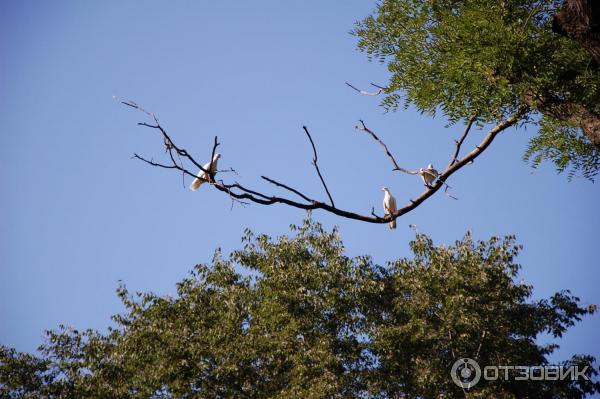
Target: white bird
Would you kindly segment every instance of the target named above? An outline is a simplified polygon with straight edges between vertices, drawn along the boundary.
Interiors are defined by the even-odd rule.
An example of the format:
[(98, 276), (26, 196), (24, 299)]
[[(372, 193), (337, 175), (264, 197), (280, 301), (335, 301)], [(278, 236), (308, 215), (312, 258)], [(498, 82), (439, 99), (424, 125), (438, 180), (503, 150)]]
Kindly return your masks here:
[[(201, 185), (209, 180), (209, 174), (201, 170), (197, 173), (197, 177), (193, 181), (190, 186), (191, 191), (196, 191)], [(209, 167), (211, 173), (214, 177), (217, 171), (218, 158), (219, 159), (221, 155), (219, 153), (215, 153), (212, 162), (206, 163), (203, 167), (204, 170), (209, 171)]]
[(432, 183), (436, 180), (439, 175), (438, 171), (434, 168), (432, 164), (430, 163), (425, 169), (421, 168), (420, 168), (418, 172), (426, 186), (430, 187)]
[[(382, 190), (384, 192), (383, 207), (386, 216), (395, 213), (397, 209), (396, 200), (391, 193), (387, 187), (383, 187)], [(389, 224), (390, 229), (396, 229), (396, 221), (394, 218)]]

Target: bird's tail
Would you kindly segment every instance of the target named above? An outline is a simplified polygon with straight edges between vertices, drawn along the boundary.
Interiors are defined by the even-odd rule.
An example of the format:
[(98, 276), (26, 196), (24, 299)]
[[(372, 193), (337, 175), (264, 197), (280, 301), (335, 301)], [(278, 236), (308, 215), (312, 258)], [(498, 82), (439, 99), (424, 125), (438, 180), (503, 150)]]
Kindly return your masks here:
[(396, 229), (396, 221), (395, 219), (390, 222), (389, 223), (389, 228), (392, 229)]
[(191, 184), (190, 186), (190, 190), (195, 191), (205, 182), (205, 180), (197, 178), (195, 178)]

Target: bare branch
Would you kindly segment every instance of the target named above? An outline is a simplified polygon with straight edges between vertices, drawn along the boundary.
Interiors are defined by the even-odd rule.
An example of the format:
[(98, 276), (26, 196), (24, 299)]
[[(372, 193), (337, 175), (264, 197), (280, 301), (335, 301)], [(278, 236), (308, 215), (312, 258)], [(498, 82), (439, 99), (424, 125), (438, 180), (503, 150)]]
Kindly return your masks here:
[(136, 153), (131, 157), (137, 159), (138, 159), (152, 166), (169, 169), (179, 169), (177, 165), (166, 165), (154, 162), (153, 160), (148, 160), (141, 156)]
[(324, 188), (329, 198), (331, 205), (331, 206), (335, 208), (335, 205), (331, 195), (326, 184), (318, 166), (317, 160), (318, 160), (316, 148), (313, 140), (306, 126), (302, 126), (311, 144), (313, 151), (313, 164), (321, 181)]
[(316, 202), (315, 201), (309, 198), (297, 190), (290, 187), (282, 183), (278, 182), (273, 179), (269, 178), (265, 176), (261, 176), (261, 178), (267, 181), (272, 184), (285, 189), (299, 196), (308, 202), (312, 203)]
[(230, 188), (228, 189), (235, 188), (236, 188), (242, 191), (253, 195), (261, 198), (268, 201), (272, 200), (272, 197), (266, 195), (253, 190), (247, 188), (243, 186), (239, 183), (237, 181), (230, 185), (226, 185), (222, 180), (218, 181), (225, 187)]
[(146, 114), (151, 116), (155, 122), (155, 126), (144, 122), (138, 122), (137, 125), (147, 127), (154, 129), (158, 129), (161, 133), (163, 137), (164, 143), (171, 143), (167, 147), (167, 151), (174, 149), (180, 155), (185, 157), (193, 163), (197, 167), (204, 172), (207, 173), (209, 172), (202, 167), (187, 151), (176, 146), (171, 138), (166, 131), (160, 124), (157, 118), (154, 114), (147, 111), (142, 108), (133, 102), (121, 102), (126, 105), (141, 111)]
[[(491, 128), (481, 142), (463, 158), (457, 160), (447, 167), (443, 172), (438, 174), (437, 180), (415, 199), (410, 199), (408, 203), (399, 209), (393, 214), (389, 214), (382, 217), (376, 214), (373, 207), (370, 215), (352, 212), (336, 208), (323, 178), (318, 167), (316, 147), (307, 128), (303, 127), (311, 143), (314, 156), (313, 163), (332, 204), (314, 200), (288, 185), (263, 176), (264, 180), (279, 187), (283, 188), (301, 197), (306, 203), (295, 201), (288, 198), (264, 194), (246, 187), (239, 183), (227, 184), (222, 180), (214, 181), (210, 184), (218, 190), (227, 194), (232, 200), (244, 204), (251, 202), (263, 205), (281, 204), (304, 210), (311, 210), (320, 209), (345, 218), (372, 223), (388, 223), (416, 208), (435, 193), (443, 186), (448, 187), (446, 181), (450, 176), (475, 159), (490, 145), (498, 134), (515, 124), (528, 111), (528, 107), (521, 107), (514, 115)], [(178, 147), (172, 140), (153, 115), (144, 111), (154, 119), (155, 125), (140, 123), (140, 125), (158, 129), (166, 140), (173, 145), (167, 151), (172, 164), (168, 165), (149, 160), (136, 154), (132, 157), (156, 167), (178, 170), (194, 178), (196, 174), (184, 168), (183, 162), (177, 163), (173, 153), (186, 158), (197, 167), (206, 172), (185, 149)], [(373, 136), (384, 147), (394, 166), (394, 170), (398, 170), (412, 174), (417, 174), (398, 167), (395, 160), (383, 142), (363, 124), (363, 129)], [(142, 110), (136, 103), (123, 103), (127, 106)], [(212, 154), (214, 155), (218, 142), (215, 136)]]
[(391, 217), (394, 219), (407, 213), (413, 210), (430, 197), (442, 187), (447, 179), (453, 174), (472, 161), (485, 151), (499, 133), (514, 125), (519, 119), (522, 116), (528, 111), (528, 107), (520, 107), (514, 115), (496, 125), (490, 129), (482, 141), (469, 153), (465, 157), (444, 170), (433, 185), (425, 190), (420, 196), (413, 200), (411, 199), (408, 204), (398, 209), (396, 213)]
[(376, 218), (380, 219), (383, 217), (381, 217), (375, 213), (375, 209), (373, 206), (371, 210), (371, 215)]
[(370, 84), (377, 88), (379, 89), (375, 92), (369, 92), (361, 90), (357, 88), (351, 84), (347, 82), (345, 82), (346, 84), (354, 90), (363, 95), (372, 96), (377, 96), (381, 94), (384, 90), (385, 89), (372, 83)]
[(213, 171), (213, 164), (217, 146), (219, 145), (217, 136), (215, 136), (214, 139), (214, 143), (212, 149), (210, 160), (209, 169), (208, 167), (209, 182), (214, 182), (214, 178), (215, 174)]
[(456, 162), (458, 162), (458, 158), (460, 151), (461, 146), (465, 140), (472, 126), (476, 119), (476, 116), (474, 116), (470, 118), (469, 119), (464, 132), (460, 139), (456, 142), (456, 148), (454, 153), (452, 159), (448, 165), (448, 167), (455, 163)]
[(165, 149), (165, 153), (170, 150), (174, 148), (173, 147), (172, 143), (165, 138), (164, 141)]
[(216, 173), (233, 173), (239, 176), (238, 172), (234, 169), (231, 166), (229, 169), (219, 170), (216, 171)]
[(370, 129), (366, 126), (363, 120), (359, 120), (362, 126), (355, 126), (355, 129), (367, 132), (369, 134), (384, 148), (386, 154), (390, 159), (394, 167), (393, 170), (396, 171), (400, 171), (409, 174), (414, 175), (418, 174), (418, 171), (410, 171), (399, 166), (394, 157), (389, 150), (386, 144)]
[(132, 156), (132, 158), (140, 160), (152, 166), (168, 169), (176, 169), (181, 171), (185, 174), (195, 177), (195, 175), (186, 169), (177, 164), (173, 161), (172, 165), (167, 165), (155, 162), (153, 159), (149, 160), (141, 156), (136, 153)]
[(376, 84), (372, 82), (369, 84), (379, 89), (384, 90), (382, 91), (388, 90), (388, 87), (381, 86)]
[[(227, 192), (229, 195), (231, 201), (231, 205), (230, 210), (232, 210), (234, 205), (236, 202), (243, 206), (244, 208), (246, 205), (250, 205), (250, 203), (236, 198), (232, 195), (230, 187), (229, 189), (228, 187)], [(221, 179), (220, 182), (224, 187), (225, 185), (224, 183)]]

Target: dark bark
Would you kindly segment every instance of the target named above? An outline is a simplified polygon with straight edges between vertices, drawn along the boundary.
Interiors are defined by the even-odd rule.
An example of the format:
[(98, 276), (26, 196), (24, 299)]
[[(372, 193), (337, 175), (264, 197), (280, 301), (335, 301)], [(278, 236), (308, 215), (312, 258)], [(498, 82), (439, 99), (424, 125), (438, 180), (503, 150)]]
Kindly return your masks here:
[[(523, 105), (518, 108), (515, 114), (491, 128), (481, 142), (470, 152), (461, 159), (457, 159), (463, 141), (469, 131), (474, 119), (471, 119), (461, 139), (456, 142), (457, 148), (448, 166), (437, 175), (437, 180), (430, 185), (415, 199), (411, 199), (394, 213), (378, 216), (372, 207), (371, 214), (350, 212), (336, 207), (333, 203), (332, 197), (318, 168), (316, 148), (307, 128), (303, 127), (311, 143), (313, 150), (313, 163), (332, 205), (308, 197), (290, 186), (276, 181), (263, 175), (263, 179), (302, 198), (306, 202), (301, 202), (286, 197), (264, 194), (246, 187), (236, 182), (228, 184), (221, 180), (209, 182), (211, 186), (228, 195), (233, 203), (237, 202), (244, 204), (251, 202), (263, 205), (281, 204), (304, 210), (314, 210), (319, 209), (346, 218), (365, 222), (381, 224), (393, 222), (399, 217), (412, 211), (436, 193), (443, 186), (448, 187), (446, 180), (456, 172), (465, 166), (471, 164), (493, 141), (498, 134), (519, 122), (528, 111), (529, 107)], [(155, 124), (137, 123), (139, 125), (159, 130), (162, 135), (171, 164), (165, 164), (134, 154), (134, 158), (142, 161), (152, 166), (180, 171), (185, 175), (195, 178), (197, 172), (186, 169), (181, 158), (186, 159), (202, 171), (207, 172), (192, 156), (187, 150), (176, 145), (167, 132), (160, 124), (154, 114), (146, 111), (135, 103), (122, 101), (123, 104), (143, 112), (153, 118)], [(363, 129), (368, 132), (386, 149), (386, 153), (393, 161), (395, 170), (406, 171), (397, 165), (393, 156), (382, 141), (362, 123)], [(212, 155), (219, 144), (215, 136)], [(174, 157), (179, 157), (179, 163)]]
[(565, 122), (573, 126), (580, 127), (593, 145), (600, 148), (600, 115), (580, 104), (566, 100), (558, 99), (548, 95), (543, 96), (530, 94), (522, 97), (522, 101), (530, 107), (557, 120)]
[[(591, 56), (596, 68), (600, 67), (600, 0), (565, 0), (563, 7), (554, 17), (552, 28), (553, 32), (569, 38), (582, 46)], [(600, 115), (596, 112), (583, 105), (567, 101), (562, 101), (545, 96), (541, 98), (536, 98), (533, 102), (531, 97), (526, 103), (536, 108), (541, 112), (572, 125), (581, 127), (584, 133), (595, 146), (600, 147)]]
[(566, 0), (562, 9), (554, 17), (552, 30), (577, 42), (590, 53), (597, 65), (600, 65), (600, 1), (596, 0)]
[(567, 101), (556, 100), (550, 97), (546, 97), (538, 100), (537, 107), (541, 112), (554, 118), (568, 123), (574, 126), (579, 126), (594, 146), (600, 147), (600, 115), (579, 104)]

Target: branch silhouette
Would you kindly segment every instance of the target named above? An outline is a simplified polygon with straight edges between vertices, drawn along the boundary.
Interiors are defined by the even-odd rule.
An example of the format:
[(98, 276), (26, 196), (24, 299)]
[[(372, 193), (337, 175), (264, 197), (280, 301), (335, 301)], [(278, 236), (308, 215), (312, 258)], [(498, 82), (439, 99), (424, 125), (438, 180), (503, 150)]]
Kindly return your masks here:
[[(313, 151), (313, 158), (312, 163), (326, 192), (329, 202), (313, 199), (286, 183), (280, 182), (265, 175), (261, 175), (262, 179), (299, 197), (301, 201), (282, 196), (262, 192), (247, 187), (236, 181), (232, 183), (227, 183), (222, 180), (215, 180), (215, 174), (209, 172), (213, 165), (207, 170), (183, 147), (178, 146), (154, 114), (147, 111), (134, 102), (128, 101), (120, 101), (125, 105), (140, 111), (151, 117), (154, 123), (139, 122), (138, 125), (156, 130), (161, 134), (165, 148), (165, 152), (169, 155), (170, 164), (165, 164), (144, 157), (136, 153), (131, 157), (154, 167), (177, 170), (195, 179), (196, 174), (189, 170), (184, 163), (183, 159), (210, 176), (209, 185), (228, 195), (232, 202), (236, 202), (245, 205), (249, 203), (264, 205), (281, 204), (304, 210), (314, 210), (319, 209), (349, 219), (378, 224), (388, 223), (413, 210), (437, 192), (441, 187), (445, 185), (448, 178), (475, 159), (488, 148), (498, 134), (515, 124), (529, 109), (525, 107), (519, 108), (514, 115), (500, 122), (489, 130), (480, 143), (461, 159), (458, 158), (461, 146), (469, 132), (474, 121), (475, 117), (469, 119), (464, 133), (456, 143), (456, 149), (448, 166), (438, 175), (436, 180), (430, 185), (418, 196), (399, 208), (395, 213), (382, 216), (377, 215), (372, 207), (369, 213), (360, 213), (347, 210), (336, 207), (331, 193), (325, 182), (318, 165), (318, 159), (316, 146), (307, 127), (302, 127), (309, 140)], [(395, 158), (384, 142), (360, 120), (361, 125), (356, 128), (367, 133), (383, 147), (395, 170), (414, 175), (420, 173), (400, 167)], [(213, 159), (217, 148), (220, 144), (216, 135), (213, 142), (210, 160)], [(181, 160), (178, 164), (175, 155)], [(234, 169), (225, 170), (237, 173)]]

